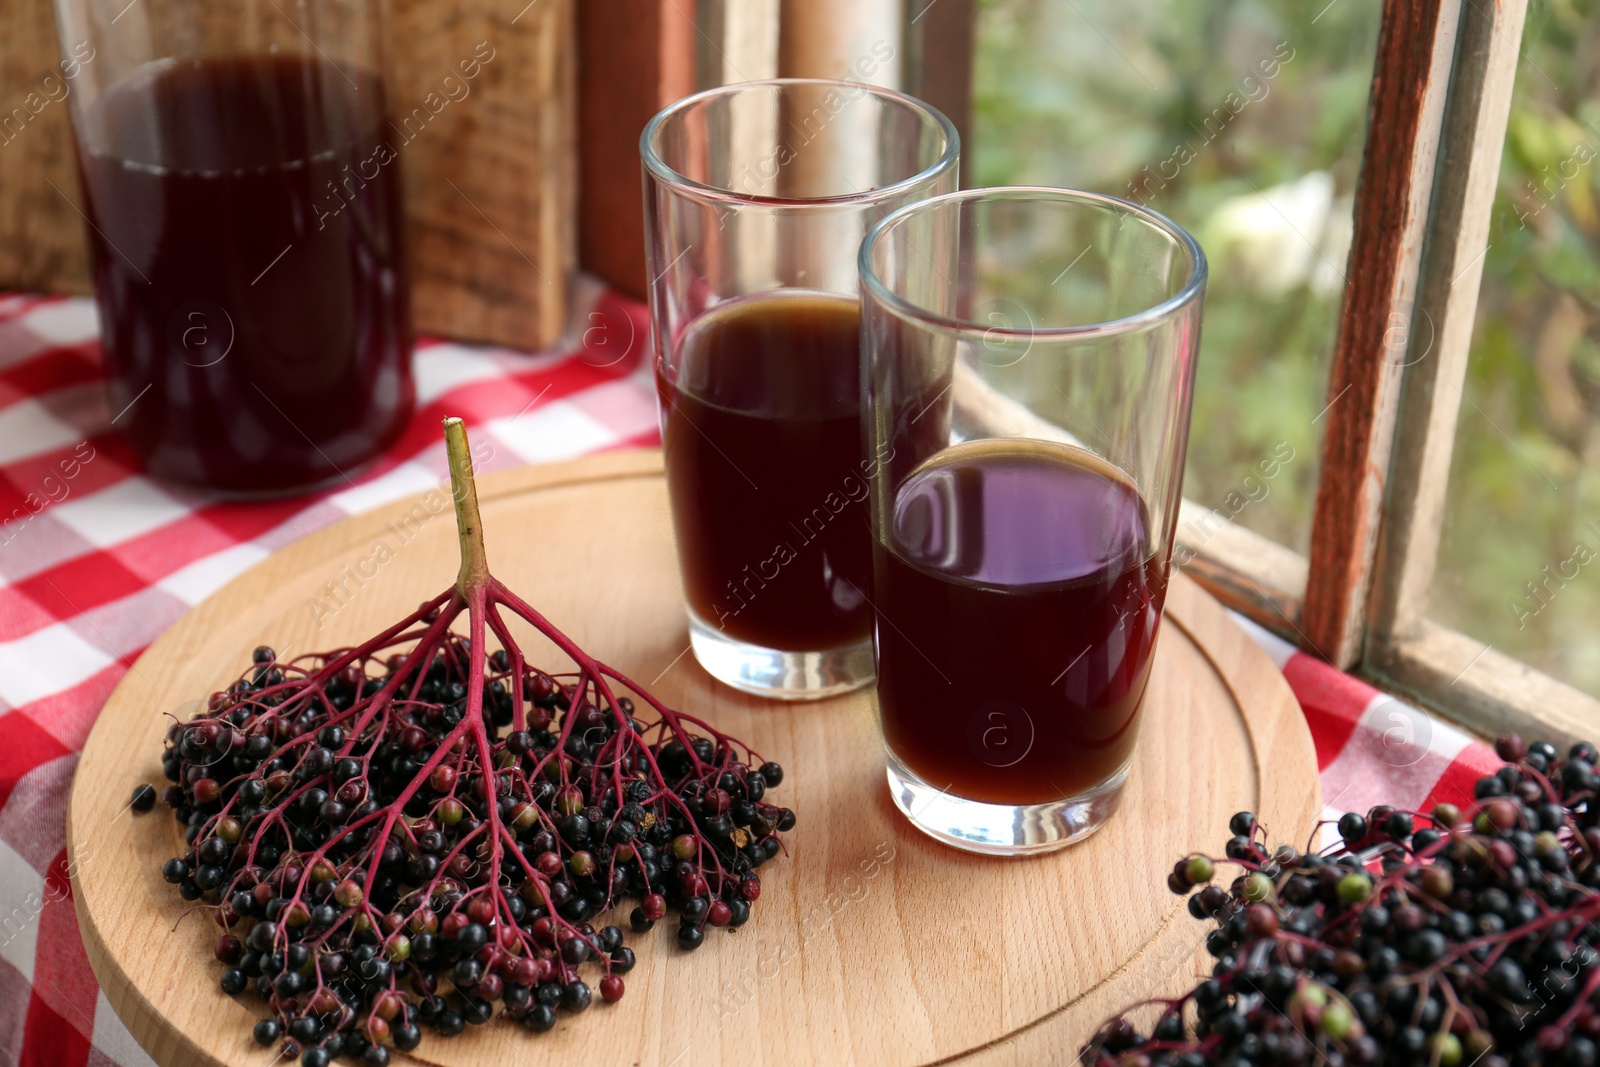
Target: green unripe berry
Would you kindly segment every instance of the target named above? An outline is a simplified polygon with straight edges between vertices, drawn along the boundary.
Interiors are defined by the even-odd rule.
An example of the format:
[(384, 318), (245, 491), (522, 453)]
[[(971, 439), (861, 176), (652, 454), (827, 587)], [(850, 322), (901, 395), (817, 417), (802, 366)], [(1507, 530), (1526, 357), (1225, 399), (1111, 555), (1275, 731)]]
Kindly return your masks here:
[(1253, 903), (1261, 903), (1269, 900), (1273, 894), (1274, 888), (1272, 880), (1260, 872), (1254, 872), (1246, 878), (1243, 888), (1244, 897)]
[(1352, 905), (1361, 903), (1369, 898), (1373, 890), (1373, 886), (1370, 878), (1365, 872), (1351, 872), (1340, 879), (1337, 885), (1337, 889), (1340, 900), (1344, 903)]
[(1347, 1041), (1352, 1035), (1354, 1017), (1348, 1005), (1342, 1001), (1333, 1001), (1324, 1008), (1321, 1018), (1321, 1028), (1328, 1037), (1336, 1041)]
[(1214, 875), (1214, 864), (1210, 859), (1202, 855), (1195, 855), (1190, 857), (1185, 868), (1186, 877), (1192, 884), (1200, 885), (1210, 881)]
[(1327, 993), (1324, 987), (1315, 983), (1307, 983), (1300, 988), (1296, 994), (1296, 999), (1303, 1004), (1314, 1004), (1322, 1007), (1328, 1002)]

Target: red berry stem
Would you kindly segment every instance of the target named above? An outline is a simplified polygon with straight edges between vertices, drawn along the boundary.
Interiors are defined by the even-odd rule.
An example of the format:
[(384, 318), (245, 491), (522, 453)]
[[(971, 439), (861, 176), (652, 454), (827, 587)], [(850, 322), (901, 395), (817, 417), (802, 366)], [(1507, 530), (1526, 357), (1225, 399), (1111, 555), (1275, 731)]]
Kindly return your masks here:
[[(696, 718), (668, 707), (619, 672), (592, 657), (489, 572), (465, 429), (458, 419), (444, 426), (462, 560), (454, 585), (378, 635), (355, 646), (284, 663), (263, 646), (250, 669), (192, 721), (169, 729), (164, 769), (174, 783), (166, 797), (186, 829), (187, 851), (162, 869), (185, 897), (211, 907), (225, 933), (217, 943), (224, 991), (257, 993), (270, 1006), (255, 1035), (316, 1067), (347, 1053), (382, 1067), (391, 1049), (415, 1049), (423, 1024), (449, 1035), (501, 1011), (541, 1032), (555, 1025), (555, 1007), (582, 1012), (592, 999), (581, 968), (599, 962), (602, 1000), (617, 1002), (634, 956), (618, 927), (589, 925), (621, 899), (640, 898), (630, 922), (641, 933), (674, 906), (680, 908), (679, 945), (695, 948), (705, 925), (741, 925), (761, 890), (755, 869), (776, 855), (794, 814), (764, 799), (783, 769)], [(528, 664), (507, 623), (512, 616), (531, 625), (572, 661), (575, 671), (550, 674)], [(637, 716), (636, 698), (654, 718)], [(465, 615), (465, 636), (452, 628)]]

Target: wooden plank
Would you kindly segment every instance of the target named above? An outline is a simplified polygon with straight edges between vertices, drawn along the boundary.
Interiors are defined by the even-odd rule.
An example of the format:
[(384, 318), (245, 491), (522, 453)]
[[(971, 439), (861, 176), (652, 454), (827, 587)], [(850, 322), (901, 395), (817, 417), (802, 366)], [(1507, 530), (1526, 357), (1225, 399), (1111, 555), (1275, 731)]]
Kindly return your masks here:
[(89, 292), (90, 284), (84, 222), (77, 209), (82, 205), (68, 116), (69, 102), (96, 53), (91, 42), (73, 42), (88, 62), (75, 68), (62, 64), (49, 0), (21, 0), (0, 5), (0, 154), (0, 256), (0, 288), (79, 293)]
[(1522, 734), (1526, 740), (1544, 739), (1563, 747), (1579, 740), (1593, 740), (1600, 717), (1600, 701), (1470, 637), (1423, 619), (1411, 635), (1373, 648), (1364, 664), (1364, 673), (1381, 686), (1438, 711), (1478, 733), (1490, 737), (1509, 730)]
[[(906, 0), (908, 14), (905, 38), (907, 55), (902, 89), (942, 111), (958, 130), (964, 161), (972, 158), (972, 87), (977, 36), (977, 0)], [(969, 176), (963, 172), (962, 186), (970, 185)]]
[(1300, 627), (1308, 570), (1306, 557), (1190, 499), (1181, 500), (1173, 560), (1223, 604), (1293, 642), (1302, 643), (1305, 639)]
[(391, 109), (397, 122), (441, 93), (441, 79), (486, 47), (494, 57), (471, 83), (471, 94), (447, 106), (410, 141), (396, 128), (406, 187), (406, 210), (415, 328), (419, 331), (537, 351), (556, 342), (565, 326), (568, 278), (575, 258), (572, 0), (500, 0), (494, 5), (443, 6), (430, 0), (400, 0), (393, 4), (393, 38), (400, 44)]
[[(397, 122), (423, 107), (410, 136), (398, 129), (392, 143), (404, 168), (415, 325), (419, 331), (532, 349), (554, 342), (563, 329), (574, 240), (572, 0), (496, 0), (495, 6), (442, 6), (434, 0), (395, 0), (391, 9), (390, 107)], [(0, 287), (59, 292), (89, 291), (84, 222), (67, 110), (72, 81), (61, 94), (60, 68), (49, 0), (21, 0), (0, 9), (0, 112), (25, 106), (30, 93), (58, 94), (0, 148)], [(478, 75), (464, 80), (461, 63), (477, 63)]]
[(1330, 402), (1312, 534), (1309, 575), (1302, 626), (1305, 647), (1344, 669), (1358, 658), (1399, 398), (1400, 366), (1387, 355), (1395, 323), (1409, 320), (1434, 176), (1434, 167), (1460, 8), (1471, 0), (1416, 0), (1384, 5), (1371, 95), (1363, 171), (1356, 198), (1353, 240), (1327, 396)]
[(578, 6), (578, 123), (584, 134), (577, 142), (579, 177), (579, 253), (581, 266), (638, 299), (644, 299), (646, 286), (639, 138), (645, 125), (662, 106), (695, 90), (694, 60), (697, 37), (695, 0), (586, 0)]
[(781, 27), (778, 49), (778, 76), (847, 79), (899, 90), (903, 88), (905, 13), (901, 0), (783, 0), (780, 7)]
[(1381, 551), (1369, 615), (1368, 646), (1416, 637), (1421, 632), (1443, 524), (1451, 459), (1502, 152), (1528, 0), (1503, 0), (1497, 5), (1470, 4), (1464, 12), (1440, 154), (1440, 164), (1410, 341), (1391, 354), (1403, 367), (1403, 387), (1387, 495)]

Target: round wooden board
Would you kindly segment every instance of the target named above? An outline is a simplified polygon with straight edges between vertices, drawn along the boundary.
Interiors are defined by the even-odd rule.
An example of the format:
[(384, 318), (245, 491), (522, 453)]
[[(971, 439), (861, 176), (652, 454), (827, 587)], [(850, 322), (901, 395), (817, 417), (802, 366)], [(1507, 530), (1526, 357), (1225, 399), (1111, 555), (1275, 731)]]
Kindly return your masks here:
[[(1104, 831), (1061, 853), (1015, 862), (976, 857), (941, 846), (910, 828), (891, 804), (871, 693), (797, 706), (761, 701), (713, 683), (688, 650), (659, 452), (631, 452), (489, 475), (479, 483), (489, 555), (494, 571), (592, 652), (783, 763), (789, 775), (774, 797), (799, 813), (789, 855), (762, 869), (764, 892), (747, 927), (712, 933), (702, 950), (684, 955), (672, 942), (673, 923), (628, 939), (640, 957), (624, 998), (537, 1036), (503, 1019), (450, 1040), (428, 1035), (417, 1053), (394, 1061), (470, 1067), (508, 1062), (661, 1065), (1032, 1063), (1070, 1059), (1098, 1021), (1124, 1004), (1188, 983), (1200, 971), (1204, 929), (1164, 885), (1172, 861), (1192, 849), (1217, 850), (1233, 811), (1256, 810), (1275, 839), (1303, 843), (1320, 807), (1316, 760), (1303, 715), (1280, 673), (1214, 601), (1181, 576), (1172, 586), (1138, 754), (1121, 812)], [(209, 946), (217, 930), (203, 914), (190, 915), (158, 867), (182, 845), (177, 823), (162, 809), (136, 817), (125, 808), (134, 783), (161, 781), (159, 757), (169, 712), (184, 718), (237, 674), (260, 642), (295, 655), (351, 643), (379, 630), (454, 580), (457, 548), (448, 493), (436, 493), (344, 521), (284, 548), (197, 607), (149, 648), (111, 696), (82, 753), (69, 807), (69, 857), (83, 941), (107, 997), (139, 1042), (161, 1065), (269, 1065), (278, 1053), (250, 1043), (253, 1002), (223, 996)], [(558, 663), (548, 647), (530, 636), (524, 646), (533, 662)]]

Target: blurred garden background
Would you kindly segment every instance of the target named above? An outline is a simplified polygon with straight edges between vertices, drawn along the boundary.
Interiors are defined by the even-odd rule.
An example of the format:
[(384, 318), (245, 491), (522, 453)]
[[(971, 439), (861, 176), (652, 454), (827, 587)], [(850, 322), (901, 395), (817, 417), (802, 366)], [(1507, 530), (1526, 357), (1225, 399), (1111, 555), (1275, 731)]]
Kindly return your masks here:
[[(1193, 230), (1207, 251), (1211, 272), (1185, 496), (1303, 553), (1307, 550), (1328, 392), (1327, 380), (1346, 263), (1381, 5), (1375, 0), (1211, 0), (981, 0), (973, 125), (967, 184), (1057, 184), (1103, 191), (1146, 204)], [(1600, 98), (1600, 0), (1532, 0), (1522, 47), (1449, 483), (1449, 508), (1429, 609), (1435, 619), (1600, 696)]]

